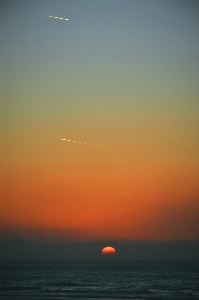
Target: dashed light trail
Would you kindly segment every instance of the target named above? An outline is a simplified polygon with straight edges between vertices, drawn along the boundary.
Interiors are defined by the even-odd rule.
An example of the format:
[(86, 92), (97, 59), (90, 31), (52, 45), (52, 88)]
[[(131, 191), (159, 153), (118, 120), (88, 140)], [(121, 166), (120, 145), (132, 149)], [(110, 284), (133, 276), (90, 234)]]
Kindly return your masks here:
[(57, 19), (60, 20), (68, 21), (70, 19), (61, 17), (55, 16), (53, 16), (49, 15), (51, 16), (45, 15), (46, 17), (51, 18)]
[(103, 148), (112, 149), (114, 149), (106, 146), (104, 146), (100, 145), (86, 142), (79, 141), (63, 138), (62, 137), (62, 141), (66, 141), (72, 143), (83, 144), (84, 145), (98, 147)]

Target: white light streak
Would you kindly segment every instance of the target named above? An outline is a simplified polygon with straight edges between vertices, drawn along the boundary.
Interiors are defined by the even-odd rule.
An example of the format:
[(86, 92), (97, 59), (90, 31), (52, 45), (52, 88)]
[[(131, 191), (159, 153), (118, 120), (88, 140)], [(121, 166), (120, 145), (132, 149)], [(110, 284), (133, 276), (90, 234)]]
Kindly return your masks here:
[(53, 18), (55, 19), (68, 21), (70, 19), (66, 18), (55, 16), (50, 15), (50, 16), (45, 15), (46, 17)]
[(106, 146), (104, 146), (96, 144), (89, 143), (80, 141), (73, 140), (64, 138), (60, 139), (63, 141), (73, 142), (72, 143), (84, 144), (85, 145), (97, 147), (109, 149), (113, 149), (113, 148)]

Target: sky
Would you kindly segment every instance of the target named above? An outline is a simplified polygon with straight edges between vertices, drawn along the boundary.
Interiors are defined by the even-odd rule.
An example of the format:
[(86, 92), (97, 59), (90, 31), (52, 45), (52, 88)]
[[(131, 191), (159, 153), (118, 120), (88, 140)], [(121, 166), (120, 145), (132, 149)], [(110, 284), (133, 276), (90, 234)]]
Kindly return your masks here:
[(65, 241), (135, 240), (160, 241), (199, 240), (199, 234), (199, 93), (199, 1), (97, 0), (33, 0), (1, 0), (1, 72), (1, 208), (0, 229), (1, 237), (12, 238), (19, 235), (28, 240)]

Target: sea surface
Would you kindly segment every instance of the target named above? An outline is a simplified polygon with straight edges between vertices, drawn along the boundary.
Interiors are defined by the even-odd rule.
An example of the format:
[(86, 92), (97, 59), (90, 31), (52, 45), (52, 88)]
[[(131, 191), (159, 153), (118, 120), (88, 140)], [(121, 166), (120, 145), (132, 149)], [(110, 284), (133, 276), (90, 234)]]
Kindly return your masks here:
[(1, 262), (1, 286), (0, 299), (40, 299), (38, 300), (47, 299), (110, 299), (179, 299), (199, 299), (199, 261), (175, 260), (116, 260), (112, 259), (92, 260), (82, 260), (13, 260)]

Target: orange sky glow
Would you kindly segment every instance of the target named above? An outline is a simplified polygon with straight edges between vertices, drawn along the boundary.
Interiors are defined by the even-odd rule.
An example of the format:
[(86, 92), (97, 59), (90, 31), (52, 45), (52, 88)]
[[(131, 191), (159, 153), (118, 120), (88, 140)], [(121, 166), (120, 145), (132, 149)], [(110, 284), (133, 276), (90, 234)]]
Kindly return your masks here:
[[(20, 236), (28, 240), (76, 241), (112, 240), (198, 240), (199, 236), (199, 116), (199, 87), (198, 16), (193, 1), (190, 5), (175, 1), (75, 1), (54, 1), (49, 5), (49, 1), (24, 1), (18, 6), (11, 2), (2, 4), (2, 35), (1, 72), (2, 81), (1, 148), (1, 176), (0, 237), (10, 238)], [(70, 19), (66, 22), (45, 16), (61, 16)]]

